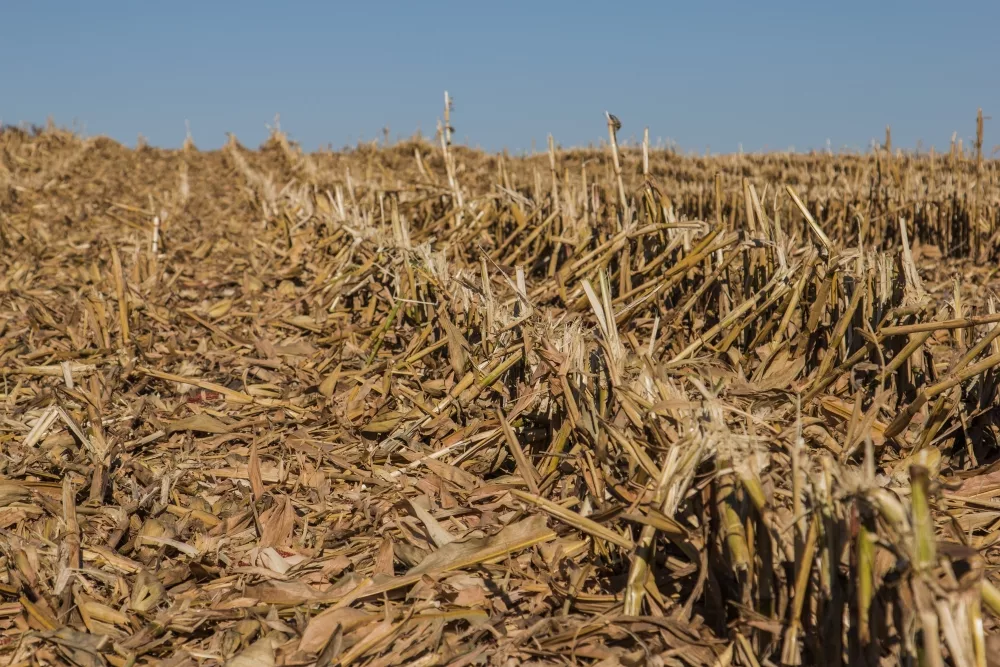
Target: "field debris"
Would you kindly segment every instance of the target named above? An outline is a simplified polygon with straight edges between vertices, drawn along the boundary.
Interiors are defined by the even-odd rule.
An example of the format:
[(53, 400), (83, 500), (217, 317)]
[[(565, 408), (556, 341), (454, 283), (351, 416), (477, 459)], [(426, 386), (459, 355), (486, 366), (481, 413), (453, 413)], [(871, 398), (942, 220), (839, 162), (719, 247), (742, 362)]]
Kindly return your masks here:
[(600, 148), (495, 156), (454, 144), (448, 117), (438, 139), (306, 154), (279, 129), (256, 151), (232, 138), (220, 151), (136, 149), (55, 129), (0, 131), (0, 660), (4, 665), (370, 665), (801, 665), (996, 665), (1000, 475), (998, 464), (1000, 165), (953, 147), (951, 154), (777, 154), (692, 157), (619, 140), (622, 121), (607, 113), (608, 141)]

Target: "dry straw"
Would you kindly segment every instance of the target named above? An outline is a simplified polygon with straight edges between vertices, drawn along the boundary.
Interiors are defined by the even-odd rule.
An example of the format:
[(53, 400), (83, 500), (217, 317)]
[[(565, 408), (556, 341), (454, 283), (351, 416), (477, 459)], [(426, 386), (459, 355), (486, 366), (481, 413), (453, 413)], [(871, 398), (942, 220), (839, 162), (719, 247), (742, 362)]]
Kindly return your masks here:
[(1000, 325), (991, 296), (997, 281), (1000, 168), (984, 151), (981, 113), (974, 154), (915, 155), (885, 145), (869, 154), (765, 154), (688, 158), (649, 145), (619, 145), (620, 120), (607, 113), (607, 150), (562, 150), (550, 135), (546, 154), (518, 158), (480, 154), (453, 142), (451, 99), (446, 96), (440, 138), (307, 155), (278, 128), (258, 151), (230, 142), (223, 151), (136, 149), (56, 130), (0, 133), (0, 662), (11, 665), (447, 665), (474, 664), (727, 665), (991, 664), (1000, 598), (994, 573), (1000, 514), (996, 412)]

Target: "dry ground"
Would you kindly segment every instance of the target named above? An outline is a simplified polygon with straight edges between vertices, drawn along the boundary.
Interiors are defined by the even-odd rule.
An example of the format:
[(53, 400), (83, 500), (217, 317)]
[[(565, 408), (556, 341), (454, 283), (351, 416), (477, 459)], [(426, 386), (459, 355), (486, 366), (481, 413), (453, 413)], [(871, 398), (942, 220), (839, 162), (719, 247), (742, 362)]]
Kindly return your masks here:
[(996, 313), (1000, 165), (965, 155), (780, 155), (698, 158), (623, 150), (618, 173), (611, 150), (561, 151), (518, 159), (423, 143), (305, 155), (279, 133), (256, 152), (234, 142), (219, 152), (140, 150), (51, 129), (34, 135), (11, 129), (0, 134), (0, 658), (5, 665), (505, 665), (987, 664), (1000, 600), (994, 573), (1000, 525), (997, 419), (1000, 318)]

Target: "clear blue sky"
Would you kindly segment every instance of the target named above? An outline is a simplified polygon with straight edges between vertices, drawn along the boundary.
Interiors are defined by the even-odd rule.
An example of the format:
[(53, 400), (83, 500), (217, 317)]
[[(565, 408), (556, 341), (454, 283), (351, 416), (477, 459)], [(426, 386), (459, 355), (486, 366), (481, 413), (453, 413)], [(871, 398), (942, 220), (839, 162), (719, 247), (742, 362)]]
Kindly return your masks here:
[(379, 137), (386, 124), (395, 138), (420, 130), (433, 137), (445, 88), (455, 97), (455, 140), (490, 149), (543, 147), (550, 131), (562, 145), (581, 145), (604, 138), (603, 110), (614, 112), (623, 122), (622, 138), (639, 137), (647, 125), (653, 138), (673, 139), (684, 150), (724, 152), (781, 148), (865, 147), (891, 123), (895, 145), (947, 147), (952, 131), (969, 140), (978, 106), (998, 119), (986, 124), (987, 151), (1000, 142), (1000, 2), (777, 2), (595, 2), (588, 0), (388, 2), (353, 0), (349, 2), (109, 1), (80, 2), (32, 0), (0, 4), (0, 119), (6, 123), (54, 121), (133, 144), (140, 132), (154, 145), (177, 146), (184, 140), (186, 119), (200, 148), (219, 147), (230, 130), (251, 147), (261, 143), (276, 112), (281, 114), (281, 127), (308, 149)]

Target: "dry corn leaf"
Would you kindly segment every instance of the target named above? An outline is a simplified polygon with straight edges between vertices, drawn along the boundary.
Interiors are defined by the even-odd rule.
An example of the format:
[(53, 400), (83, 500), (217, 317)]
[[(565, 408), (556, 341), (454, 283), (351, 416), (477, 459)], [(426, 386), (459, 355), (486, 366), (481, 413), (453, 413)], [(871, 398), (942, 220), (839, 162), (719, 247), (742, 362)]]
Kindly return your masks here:
[(282, 495), (277, 497), (274, 505), (260, 516), (260, 521), (263, 531), (259, 544), (262, 547), (281, 547), (289, 544), (295, 526), (296, 516), (290, 500), (287, 496)]
[(264, 495), (264, 490), (257, 444), (255, 440), (251, 445), (247, 470), (249, 480), (255, 503), (258, 502)]
[(630, 539), (615, 532), (590, 519), (586, 518), (551, 501), (516, 489), (511, 489), (512, 494), (523, 501), (536, 506), (563, 522), (591, 536), (617, 545), (628, 550), (632, 549), (634, 545)]
[(221, 421), (211, 416), (204, 413), (200, 413), (183, 419), (167, 423), (164, 427), (165, 433), (169, 435), (176, 432), (187, 431), (192, 431), (201, 433), (218, 434), (229, 433), (232, 429)]
[(507, 526), (491, 537), (470, 539), (463, 542), (452, 542), (430, 554), (418, 565), (410, 570), (408, 576), (456, 570), (502, 558), (555, 537), (555, 533), (546, 527), (545, 517), (535, 516)]
[(226, 667), (272, 667), (276, 664), (275, 647), (275, 640), (269, 636), (265, 636), (249, 646), (243, 651), (226, 662)]
[(362, 611), (349, 608), (332, 608), (324, 611), (311, 619), (303, 632), (298, 645), (298, 650), (307, 653), (317, 653), (322, 650), (337, 629), (341, 628), (345, 633), (353, 631), (357, 628), (377, 620), (378, 616)]
[(429, 535), (436, 546), (440, 548), (452, 543), (455, 539), (435, 518), (414, 499), (409, 500), (409, 508), (414, 514), (424, 525)]

